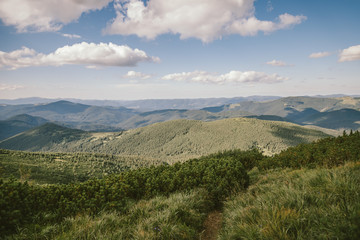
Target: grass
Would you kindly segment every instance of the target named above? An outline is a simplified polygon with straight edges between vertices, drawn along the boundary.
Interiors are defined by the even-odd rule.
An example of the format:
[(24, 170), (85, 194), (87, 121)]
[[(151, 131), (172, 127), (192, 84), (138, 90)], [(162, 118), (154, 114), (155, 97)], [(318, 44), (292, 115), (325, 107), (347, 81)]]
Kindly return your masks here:
[(255, 169), (250, 173), (253, 184), (249, 188), (246, 194), (242, 194), (225, 203), (223, 218), (223, 227), (218, 239), (344, 239), (360, 239), (360, 163), (349, 163), (344, 166), (332, 169), (271, 170), (261, 174)]
[(142, 239), (146, 240), (159, 239), (169, 240), (172, 239), (198, 239), (202, 229), (202, 225), (211, 204), (206, 199), (205, 192), (201, 190), (192, 190), (188, 192), (182, 192), (173, 194), (168, 197), (158, 196), (149, 200), (142, 200), (138, 202), (128, 202), (128, 209), (125, 213), (113, 212), (104, 212), (96, 216), (81, 215), (71, 218), (67, 218), (60, 223), (44, 225), (32, 225), (19, 229), (18, 233), (8, 237), (11, 239)]

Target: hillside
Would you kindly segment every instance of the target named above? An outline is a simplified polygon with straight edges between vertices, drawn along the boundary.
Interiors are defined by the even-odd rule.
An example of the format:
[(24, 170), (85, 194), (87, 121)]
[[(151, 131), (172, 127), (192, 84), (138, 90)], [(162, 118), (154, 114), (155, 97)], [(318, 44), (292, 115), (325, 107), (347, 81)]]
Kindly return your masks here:
[(0, 141), (4, 139), (8, 138), (22, 132), (41, 125), (47, 122), (48, 122), (48, 120), (38, 117), (34, 117), (26, 114), (22, 114), (9, 118), (10, 119), (0, 121)]
[[(237, 150), (220, 152), (174, 165), (163, 164), (159, 166), (126, 171), (99, 179), (94, 178), (82, 183), (41, 185), (24, 182), (24, 179), (0, 179), (0, 188), (2, 216), (0, 220), (0, 234), (9, 239), (184, 239), (359, 239), (360, 211), (359, 183), (360, 179), (360, 132), (355, 132), (334, 138), (330, 137), (308, 144), (302, 144), (288, 149), (272, 157), (266, 157), (256, 150), (244, 151)], [(32, 154), (22, 152), (5, 151), (1, 153), (32, 156)], [(94, 155), (98, 161), (107, 156)], [(34, 154), (32, 158), (38, 158), (42, 154)]]
[(24, 132), (13, 137), (7, 139), (0, 142), (0, 148), (20, 150), (35, 151), (45, 151), (50, 149), (55, 146), (60, 145), (65, 145), (70, 144), (70, 145), (74, 142), (79, 141), (80, 139), (89, 137), (89, 133), (81, 130), (73, 129), (68, 128), (57, 125), (53, 123), (46, 123), (40, 126)]
[[(45, 151), (68, 152), (94, 152), (112, 154), (144, 156), (166, 161), (175, 161), (198, 157), (207, 154), (213, 153), (224, 150), (235, 149), (247, 150), (253, 147), (257, 147), (263, 150), (267, 154), (277, 153), (286, 148), (301, 143), (314, 141), (316, 139), (328, 136), (322, 132), (304, 128), (300, 126), (286, 122), (268, 121), (255, 119), (239, 118), (233, 118), (208, 122), (189, 120), (176, 120), (159, 123), (144, 127), (117, 133), (87, 133), (76, 130), (66, 129), (52, 125), (45, 125), (37, 129), (28, 131), (12, 138), (4, 141), (0, 143), (0, 148), (35, 151), (41, 150)], [(48, 141), (55, 133), (57, 141)], [(74, 134), (72, 131), (76, 133), (71, 140), (67, 138)], [(64, 130), (59, 132), (59, 128)], [(67, 134), (58, 134), (63, 132)]]
[(343, 109), (327, 112), (319, 112), (297, 119), (297, 121), (303, 123), (301, 124), (306, 124), (319, 126), (324, 128), (337, 129), (351, 129), (355, 130), (360, 129), (360, 111), (352, 109)]

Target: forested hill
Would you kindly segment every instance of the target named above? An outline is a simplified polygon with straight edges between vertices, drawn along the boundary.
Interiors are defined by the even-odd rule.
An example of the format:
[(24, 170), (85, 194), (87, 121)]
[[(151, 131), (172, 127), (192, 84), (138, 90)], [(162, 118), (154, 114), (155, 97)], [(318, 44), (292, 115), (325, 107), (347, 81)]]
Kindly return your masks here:
[(52, 124), (45, 125), (0, 142), (0, 148), (35, 151), (70, 152), (94, 152), (112, 154), (130, 155), (151, 157), (169, 161), (180, 161), (224, 150), (237, 149), (247, 150), (253, 147), (260, 148), (266, 154), (278, 153), (290, 146), (313, 141), (328, 136), (322, 132), (308, 129), (292, 123), (243, 118), (233, 118), (209, 122), (190, 120), (173, 120), (123, 132), (111, 133), (89, 133), (62, 127)]

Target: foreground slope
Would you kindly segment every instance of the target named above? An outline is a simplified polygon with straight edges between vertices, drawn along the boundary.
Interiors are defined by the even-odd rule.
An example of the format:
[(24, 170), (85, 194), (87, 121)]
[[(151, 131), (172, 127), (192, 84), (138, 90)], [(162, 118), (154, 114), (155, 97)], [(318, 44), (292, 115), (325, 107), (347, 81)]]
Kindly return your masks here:
[[(29, 131), (2, 142), (0, 142), (0, 148), (35, 151), (40, 150), (45, 151), (68, 152), (96, 152), (100, 153), (143, 156), (155, 158), (166, 161), (181, 160), (198, 157), (204, 155), (224, 150), (235, 149), (240, 149), (245, 150), (255, 147), (260, 148), (266, 154), (270, 154), (277, 153), (290, 146), (313, 141), (320, 138), (328, 136), (322, 132), (304, 128), (298, 125), (285, 122), (269, 121), (255, 119), (239, 118), (233, 118), (209, 122), (205, 122), (192, 120), (176, 120), (155, 124), (148, 126), (123, 132), (102, 134), (98, 133), (96, 134), (81, 132), (77, 132), (73, 139), (60, 139), (50, 144), (48, 140), (42, 141), (43, 136), (47, 139), (53, 132), (52, 128), (47, 127), (46, 131), (41, 127), (34, 131)], [(38, 144), (36, 148), (33, 143), (35, 140)], [(65, 133), (70, 133), (68, 129)], [(29, 140), (33, 137), (33, 141)]]
[[(166, 165), (129, 171), (99, 179), (93, 179), (83, 183), (39, 186), (13, 180), (0, 180), (1, 209), (0, 234), (6, 239), (175, 239), (206, 239), (203, 234), (210, 227), (221, 227), (219, 236), (212, 235), (213, 239), (360, 239), (360, 167), (359, 163), (360, 151), (360, 133), (356, 132), (335, 138), (325, 138), (310, 144), (304, 144), (289, 149), (273, 157), (266, 157), (255, 150), (247, 151), (228, 151), (207, 156), (170, 166)], [(208, 225), (207, 221), (214, 212), (223, 216), (221, 221)], [(288, 161), (288, 157), (297, 158)]]

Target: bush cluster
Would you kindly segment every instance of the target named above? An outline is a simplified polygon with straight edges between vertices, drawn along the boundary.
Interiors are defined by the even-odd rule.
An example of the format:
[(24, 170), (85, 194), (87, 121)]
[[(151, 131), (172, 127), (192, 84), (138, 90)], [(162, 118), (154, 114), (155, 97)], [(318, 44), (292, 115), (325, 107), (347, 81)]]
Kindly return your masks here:
[(351, 131), (349, 135), (344, 132), (342, 136), (324, 138), (309, 144), (300, 144), (294, 147), (290, 147), (277, 154), (272, 157), (264, 157), (262, 161), (260, 161), (258, 166), (260, 169), (283, 168), (304, 168), (325, 167), (329, 168), (341, 165), (349, 161), (360, 161), (360, 135), (359, 131), (353, 132)]
[(173, 165), (164, 165), (156, 167), (144, 168), (130, 171), (100, 179), (92, 179), (83, 183), (62, 185), (38, 186), (19, 182), (15, 180), (6, 181), (0, 180), (1, 233), (14, 231), (16, 227), (31, 221), (36, 214), (43, 213), (51, 213), (58, 221), (67, 216), (72, 216), (82, 213), (93, 215), (103, 210), (112, 210), (125, 211), (126, 201), (130, 199), (138, 200), (162, 194), (166, 195), (178, 191), (187, 191), (198, 187), (206, 189), (209, 197), (215, 205), (219, 203), (235, 189), (245, 189), (249, 183), (249, 178), (241, 162), (234, 158), (229, 157), (219, 158), (209, 158), (195, 159)]

